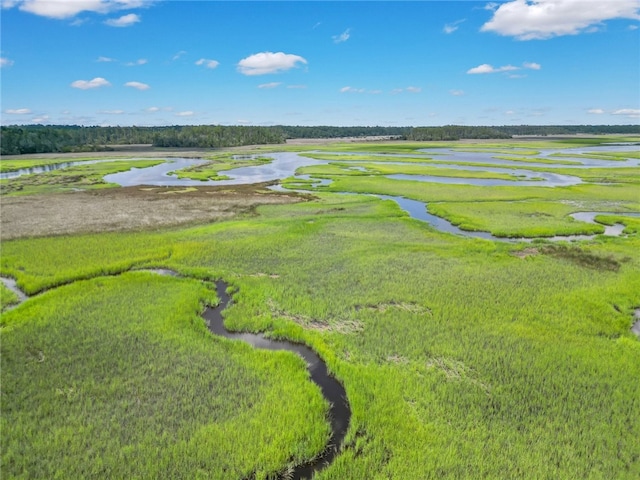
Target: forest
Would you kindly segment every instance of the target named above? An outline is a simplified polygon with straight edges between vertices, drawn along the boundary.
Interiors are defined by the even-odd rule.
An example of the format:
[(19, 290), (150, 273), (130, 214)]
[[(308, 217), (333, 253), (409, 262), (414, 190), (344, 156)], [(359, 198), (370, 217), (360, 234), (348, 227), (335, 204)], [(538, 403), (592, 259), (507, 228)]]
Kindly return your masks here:
[(227, 126), (215, 125), (154, 127), (124, 126), (103, 127), (93, 126), (59, 126), (23, 125), (23, 126), (0, 126), (0, 155), (105, 151), (111, 151), (114, 145), (148, 144), (158, 147), (197, 148), (214, 148), (264, 144), (279, 144), (293, 138), (329, 138), (383, 136), (412, 141), (449, 141), (463, 139), (501, 139), (524, 135), (534, 136), (588, 134), (640, 134), (640, 125), (592, 125), (540, 126), (521, 125), (517, 126), (470, 126), (452, 125), (429, 127), (409, 127), (357, 126), (348, 127), (328, 126)]

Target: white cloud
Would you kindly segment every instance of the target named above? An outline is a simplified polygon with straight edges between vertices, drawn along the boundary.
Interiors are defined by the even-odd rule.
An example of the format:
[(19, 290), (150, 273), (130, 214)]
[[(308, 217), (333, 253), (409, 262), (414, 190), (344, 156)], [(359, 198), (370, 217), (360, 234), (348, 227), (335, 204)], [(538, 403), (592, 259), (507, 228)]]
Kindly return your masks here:
[(488, 31), (507, 36), (513, 36), (520, 40), (547, 39), (557, 36), (572, 35), (587, 31), (607, 20), (618, 18), (640, 19), (639, 10), (640, 6), (637, 0), (513, 0), (502, 4), (494, 9), (493, 17), (481, 27), (481, 31)]
[(219, 65), (219, 61), (208, 59), (202, 58), (195, 62), (196, 65), (200, 66), (204, 66), (209, 69), (214, 69)]
[(535, 70), (539, 70), (541, 69), (541, 65), (537, 63), (533, 62), (524, 62), (523, 65), (524, 68), (529, 69)]
[(286, 54), (282, 52), (272, 53), (274, 52), (262, 52), (242, 59), (238, 64), (238, 69), (242, 74), (251, 76), (283, 72), (291, 69), (295, 67), (300, 63), (307, 64), (307, 60), (300, 56), (291, 54)]
[(587, 113), (592, 114), (603, 114), (605, 113), (603, 109), (589, 109), (587, 112)]
[(297, 84), (299, 85), (289, 85), (285, 88), (292, 89), (306, 89), (307, 87), (307, 85)]
[(447, 24), (443, 27), (443, 32), (447, 34), (450, 34), (454, 32), (459, 29), (459, 24), (463, 23), (466, 19), (462, 19), (451, 23)]
[(96, 62), (103, 63), (115, 62), (116, 60), (112, 58), (103, 56), (99, 56), (96, 61)]
[(32, 123), (36, 124), (49, 122), (48, 121), (50, 117), (48, 116), (50, 115), (40, 115), (42, 116), (32, 118)]
[(161, 110), (160, 109), (159, 107), (150, 107), (144, 110), (149, 113), (155, 113)]
[(116, 115), (120, 115), (125, 113), (125, 111), (123, 110), (102, 110), (97, 113), (103, 114)]
[(281, 85), (281, 82), (269, 82), (271, 83), (267, 83), (259, 85), (258, 84), (258, 88), (263, 89), (272, 89), (277, 87)]
[(482, 74), (504, 72), (518, 70), (518, 67), (512, 66), (513, 65), (508, 65), (496, 68), (489, 64), (481, 64), (480, 66), (474, 67), (470, 69), (465, 73), (470, 74)]
[(629, 25), (628, 30), (629, 30), (633, 31), (638, 29), (639, 27), (638, 25), (632, 24), (633, 25)]
[(172, 61), (175, 61), (179, 59), (183, 56), (187, 54), (187, 52), (183, 50), (178, 52), (172, 57)]
[(466, 93), (462, 90), (457, 90), (453, 89), (455, 90), (450, 90), (449, 93), (454, 96), (462, 96)]
[(365, 93), (366, 90), (361, 88), (356, 88), (348, 86), (344, 86), (346, 87), (342, 87), (340, 90), (341, 93)]
[(136, 14), (131, 13), (131, 14), (124, 15), (116, 19), (109, 19), (104, 22), (106, 25), (114, 27), (128, 27), (133, 25), (141, 21), (140, 16)]
[(137, 89), (142, 91), (150, 89), (151, 87), (147, 84), (135, 81), (131, 81), (124, 84), (127, 87), (129, 87)]
[(5, 57), (0, 57), (0, 67), (8, 67), (13, 65), (14, 63), (14, 61)]
[(102, 87), (112, 85), (105, 78), (97, 77), (89, 81), (85, 80), (77, 80), (71, 83), (71, 87), (80, 89), (84, 90)]
[(422, 87), (408, 86), (410, 87), (402, 88), (396, 88), (392, 90), (391, 89), (391, 94), (395, 94), (394, 95), (406, 92), (411, 93), (419, 93), (422, 91)]
[(30, 114), (32, 113), (30, 109), (25, 108), (21, 108), (19, 109), (9, 109), (5, 110), (5, 114), (18, 115)]
[(144, 65), (148, 63), (148, 60), (146, 59), (138, 59), (138, 60), (126, 63), (125, 66), (139, 66)]
[(156, 0), (8, 0), (4, 0), (2, 4), (2, 8), (12, 8), (17, 6), (20, 10), (34, 14), (50, 18), (61, 19), (71, 18), (82, 12), (91, 12), (103, 14), (125, 9), (134, 9), (151, 5)]
[(174, 115), (176, 116), (181, 117), (188, 117), (196, 115), (194, 111), (183, 111), (182, 112), (178, 112)]
[(332, 36), (333, 41), (337, 44), (345, 42), (350, 38), (350, 30), (349, 28), (339, 35), (336, 35)]
[(624, 109), (620, 109), (612, 112), (613, 115), (620, 115), (625, 116), (631, 118), (640, 118), (640, 109), (630, 109), (626, 108)]

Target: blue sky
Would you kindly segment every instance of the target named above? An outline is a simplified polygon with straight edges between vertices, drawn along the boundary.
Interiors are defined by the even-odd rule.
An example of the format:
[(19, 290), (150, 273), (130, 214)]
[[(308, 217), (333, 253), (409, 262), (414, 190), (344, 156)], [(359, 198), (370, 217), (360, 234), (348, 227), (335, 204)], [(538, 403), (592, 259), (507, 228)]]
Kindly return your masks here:
[(545, 124), (636, 124), (640, 122), (640, 0), (568, 0), (331, 2), (88, 0), (1, 0), (1, 124), (156, 125), (201, 124), (248, 125), (367, 125), (406, 126), (459, 124), (476, 125)]

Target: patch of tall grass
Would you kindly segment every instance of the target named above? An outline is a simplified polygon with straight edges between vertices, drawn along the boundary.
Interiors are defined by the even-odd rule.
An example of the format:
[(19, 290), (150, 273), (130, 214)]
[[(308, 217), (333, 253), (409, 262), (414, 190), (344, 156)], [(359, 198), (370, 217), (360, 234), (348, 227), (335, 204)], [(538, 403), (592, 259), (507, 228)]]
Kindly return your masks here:
[(2, 478), (86, 478), (94, 476), (113, 478), (266, 478), (282, 470), (289, 463), (300, 463), (323, 450), (329, 431), (324, 418), (326, 406), (319, 390), (309, 382), (303, 360), (290, 353), (259, 351), (241, 343), (212, 337), (198, 314), (202, 301), (216, 296), (199, 282), (144, 273), (130, 273), (117, 277), (82, 281), (47, 292), (3, 315), (2, 342), (2, 409), (3, 413)]

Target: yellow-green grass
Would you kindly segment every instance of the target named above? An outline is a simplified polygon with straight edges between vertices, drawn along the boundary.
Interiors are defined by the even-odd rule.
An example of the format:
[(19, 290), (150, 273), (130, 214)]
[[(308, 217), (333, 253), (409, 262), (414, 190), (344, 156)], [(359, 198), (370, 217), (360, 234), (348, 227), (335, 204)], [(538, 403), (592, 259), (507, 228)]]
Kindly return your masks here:
[(532, 199), (554, 201), (568, 201), (601, 202), (606, 204), (627, 205), (631, 210), (640, 208), (640, 199), (638, 195), (638, 186), (631, 184), (618, 184), (604, 185), (582, 184), (565, 187), (529, 187), (507, 186), (488, 187), (467, 185), (450, 185), (425, 182), (398, 180), (377, 177), (357, 176), (344, 176), (335, 178), (333, 183), (327, 187), (330, 191), (341, 192), (369, 193), (395, 195), (401, 195), (418, 200), (425, 201), (451, 202), (462, 201), (511, 201)]
[[(358, 162), (348, 163), (341, 163), (333, 162), (328, 165), (316, 165), (298, 168), (297, 174), (306, 174), (323, 177), (334, 175), (388, 175), (395, 174), (424, 175), (444, 177), (488, 179), (499, 179), (516, 181), (519, 177), (515, 175), (485, 171), (448, 169), (443, 167), (433, 166), (402, 164), (362, 163)], [(366, 171), (356, 170), (349, 167), (362, 167)]]
[(99, 160), (102, 158), (92, 157), (81, 158), (71, 157), (60, 157), (58, 158), (45, 158), (35, 159), (31, 158), (25, 159), (3, 159), (0, 163), (0, 172), (8, 172), (28, 168), (40, 167), (45, 166), (63, 163), (95, 160)]
[(2, 478), (247, 478), (266, 478), (287, 467), (313, 457), (323, 449), (329, 432), (324, 417), (327, 408), (318, 389), (308, 381), (304, 362), (293, 354), (259, 351), (244, 344), (212, 337), (198, 314), (203, 300), (215, 301), (215, 295), (198, 281), (176, 279), (147, 273), (130, 273), (118, 277), (93, 279), (52, 290), (3, 315), (2, 342), (3, 425)]
[(620, 152), (612, 151), (610, 152), (605, 151), (597, 153), (589, 153), (571, 154), (559, 152), (557, 153), (551, 154), (551, 156), (556, 157), (563, 157), (569, 156), (578, 158), (582, 157), (594, 159), (613, 160), (624, 160), (630, 158), (640, 158), (640, 151), (630, 151)]
[(306, 157), (321, 160), (326, 160), (340, 162), (392, 162), (415, 163), (429, 163), (434, 162), (434, 159), (425, 155), (421, 157), (410, 156), (410, 154), (415, 152), (406, 153), (408, 156), (401, 156), (386, 154), (383, 152), (372, 152), (368, 154), (351, 153), (345, 152), (345, 154), (319, 153), (313, 152), (309, 153), (304, 152), (299, 155)]
[(534, 163), (538, 163), (558, 165), (581, 165), (581, 162), (574, 161), (555, 159), (532, 157), (528, 157), (508, 155), (496, 155), (492, 158), (517, 162)]
[(0, 311), (4, 311), (8, 307), (13, 305), (17, 303), (19, 299), (17, 295), (13, 291), (8, 288), (2, 283), (0, 281)]
[(553, 202), (531, 201), (507, 202), (485, 202), (429, 203), (428, 212), (447, 219), (464, 230), (475, 231), (487, 231), (499, 237), (548, 237), (556, 235), (596, 234), (604, 232), (604, 226), (582, 222), (573, 219), (568, 214), (576, 212), (576, 207), (571, 204)]
[(44, 173), (25, 175), (16, 178), (0, 180), (0, 193), (7, 195), (26, 195), (62, 192), (74, 189), (89, 189), (113, 187), (117, 185), (105, 183), (103, 177), (108, 174), (126, 171), (132, 168), (144, 168), (162, 163), (165, 160), (156, 159), (152, 160), (120, 160), (72, 166), (67, 168)]
[[(631, 167), (603, 168), (593, 167), (591, 168), (559, 168), (553, 169), (553, 173), (575, 176), (579, 177), (587, 182), (598, 183), (632, 183), (640, 186), (640, 167)], [(527, 167), (531, 170), (536, 171), (549, 171), (542, 167)]]
[[(540, 249), (523, 259), (512, 254), (523, 247), (452, 237), (409, 218), (392, 203), (369, 197), (322, 195), (317, 201), (293, 205), (260, 207), (255, 217), (160, 233), (78, 236), (51, 245), (60, 252), (47, 260), (30, 257), (35, 248), (46, 246), (33, 240), (10, 241), (3, 248), (3, 267), (16, 272), (17, 279), (38, 278), (40, 270), (60, 271), (69, 276), (89, 262), (96, 273), (114, 261), (99, 254), (90, 260), (77, 249), (81, 244), (126, 245), (132, 250), (118, 254), (133, 261), (155, 244), (161, 249), (171, 245), (171, 257), (138, 263), (169, 267), (197, 276), (226, 278), (239, 290), (226, 318), (233, 328), (263, 330), (309, 344), (321, 354), (345, 386), (354, 413), (345, 449), (317, 478), (377, 478), (412, 479), (437, 478), (638, 478), (640, 463), (637, 456), (640, 343), (629, 331), (632, 310), (640, 301), (640, 261), (634, 253), (640, 246), (638, 236), (594, 241), (569, 252)], [(71, 315), (78, 302), (94, 314), (133, 303), (159, 322), (173, 306), (174, 317), (196, 324), (195, 301), (205, 295), (194, 282), (137, 274), (122, 278), (100, 279), (62, 287), (31, 300), (5, 317), (32, 330), (20, 337), (26, 344), (20, 352), (33, 352), (33, 363), (22, 353), (20, 370), (40, 366), (36, 332), (43, 323), (58, 320), (30, 313), (52, 301), (58, 316)], [(259, 414), (261, 408), (234, 401), (237, 423), (213, 419), (210, 426), (184, 438), (187, 445), (212, 442), (246, 425), (258, 440), (238, 436), (234, 448), (238, 455), (258, 444), (266, 450), (275, 441), (298, 446), (300, 439), (283, 440), (290, 428), (281, 425), (275, 435)], [(172, 444), (158, 448), (147, 467), (152, 476), (172, 461), (184, 463), (185, 478), (218, 474), (215, 464), (212, 471), (190, 470), (194, 456), (203, 462), (204, 455)], [(81, 464), (31, 413), (24, 418), (59, 465)], [(231, 359), (214, 348), (207, 359), (213, 368), (230, 363), (254, 364), (250, 349), (237, 348), (240, 353)], [(166, 334), (166, 349), (190, 352), (193, 342), (199, 355), (209, 355), (199, 340)], [(19, 397), (60, 401), (50, 389), (25, 380)], [(84, 351), (60, 326), (61, 359)], [(75, 433), (73, 393), (68, 390), (70, 399), (55, 405)], [(128, 313), (107, 331), (132, 328), (141, 335), (148, 329), (138, 321), (130, 327)], [(255, 470), (266, 473), (270, 455), (250, 454)], [(233, 384), (233, 399), (252, 395), (250, 382)], [(113, 360), (131, 355), (127, 343), (108, 357)], [(41, 456), (25, 448), (22, 462), (36, 462)], [(308, 382), (287, 372), (283, 378), (302, 387)], [(215, 392), (208, 401), (227, 404), (224, 391)], [(186, 382), (170, 368), (165, 382)], [(183, 302), (175, 301), (183, 285), (191, 292)], [(173, 422), (183, 414), (179, 407), (165, 415)], [(133, 451), (146, 441), (136, 437), (128, 444)], [(226, 478), (242, 478), (251, 474), (245, 469)], [(104, 440), (102, 436), (92, 439), (93, 452)], [(19, 368), (3, 366), (3, 378)], [(4, 342), (16, 333), (10, 329), (3, 332)], [(2, 442), (6, 449), (15, 448), (15, 440)], [(214, 447), (202, 449), (219, 460)], [(140, 379), (139, 391), (153, 386)], [(185, 389), (196, 388), (189, 377)], [(83, 424), (92, 432), (93, 419)], [(81, 319), (69, 316), (73, 326)], [(283, 469), (289, 462), (278, 457)], [(128, 414), (135, 416), (135, 401)], [(61, 387), (76, 388), (60, 380)]]
[(624, 228), (623, 233), (627, 234), (640, 233), (640, 218), (621, 215), (620, 216), (614, 215), (597, 215), (594, 219), (598, 222), (607, 225), (613, 225), (618, 223), (625, 225), (625, 230)]
[[(573, 245), (511, 244), (456, 237), (409, 218), (395, 203), (367, 196), (314, 193), (316, 199), (305, 203), (259, 207), (253, 215), (196, 227), (159, 231), (28, 239), (3, 242), (1, 273), (15, 277), (31, 294), (58, 286), (3, 315), (2, 342), (3, 477), (11, 477), (17, 464), (28, 478), (52, 478), (51, 472), (66, 467), (83, 478), (117, 457), (123, 464), (102, 472), (117, 478), (151, 478), (155, 476), (226, 478), (264, 477), (322, 449), (305, 439), (326, 440), (325, 406), (319, 400), (307, 411), (306, 397), (318, 399), (298, 358), (286, 357), (292, 366), (280, 371), (280, 354), (261, 352), (210, 337), (197, 315), (199, 304), (213, 295), (198, 282), (139, 273), (59, 285), (140, 267), (166, 267), (200, 279), (224, 278), (238, 290), (226, 314), (227, 326), (307, 343), (317, 350), (345, 387), (354, 414), (344, 448), (333, 464), (317, 475), (318, 479), (363, 479), (594, 478), (637, 479), (640, 475), (637, 440), (640, 436), (640, 342), (630, 331), (633, 310), (640, 304), (640, 219), (613, 215), (595, 217), (601, 224), (625, 223), (629, 237), (601, 237)], [(328, 190), (400, 195), (425, 201), (445, 215), (516, 234), (529, 230), (558, 233), (570, 225), (601, 227), (570, 220), (567, 214), (578, 211), (640, 211), (637, 183), (559, 187), (480, 187), (391, 180), (379, 176), (336, 175)], [(226, 386), (228, 372), (240, 372), (230, 389), (213, 390), (206, 400), (218, 406), (222, 419), (213, 414), (204, 428), (193, 429), (181, 423), (194, 409), (180, 395), (192, 399), (202, 384), (200, 370), (186, 367), (207, 363)], [(130, 392), (148, 392), (159, 406), (176, 395), (178, 408), (162, 412), (170, 441), (150, 448), (142, 413)], [(119, 450), (100, 428), (100, 420), (119, 408), (125, 398), (127, 423), (115, 426), (125, 446)], [(84, 395), (98, 377), (107, 386), (127, 385), (111, 397)], [(115, 365), (85, 377), (93, 380), (71, 384), (64, 375), (98, 365)], [(44, 340), (59, 353), (52, 358), (65, 364), (54, 373), (38, 373), (51, 357), (40, 346)], [(289, 413), (294, 422), (310, 417), (307, 436), (290, 437)], [(39, 402), (47, 416), (33, 407), (16, 422), (5, 420), (5, 413), (18, 411)], [(139, 337), (152, 355), (130, 362), (139, 349), (127, 348)], [(159, 388), (129, 365), (141, 365), (141, 372), (163, 372)], [(179, 367), (155, 368), (154, 354), (164, 361), (172, 353)], [(113, 334), (113, 343), (91, 349), (93, 333), (102, 340)], [(279, 407), (280, 392), (290, 392), (292, 406)], [(164, 429), (152, 411), (149, 432)], [(6, 438), (7, 426), (16, 423), (23, 430)], [(54, 419), (65, 419), (64, 429), (48, 429)], [(89, 418), (84, 416), (87, 397), (93, 399)], [(275, 399), (273, 424), (266, 402)], [(36, 450), (18, 438), (35, 438)], [(88, 448), (75, 448), (85, 438), (92, 438)], [(72, 362), (84, 353), (82, 365)]]
[(227, 155), (226, 156), (210, 157), (207, 163), (190, 167), (173, 172), (178, 178), (188, 178), (196, 180), (224, 180), (230, 177), (220, 174), (219, 172), (225, 171), (237, 168), (261, 165), (270, 163), (273, 159), (266, 157), (260, 157), (248, 159), (235, 159)]

